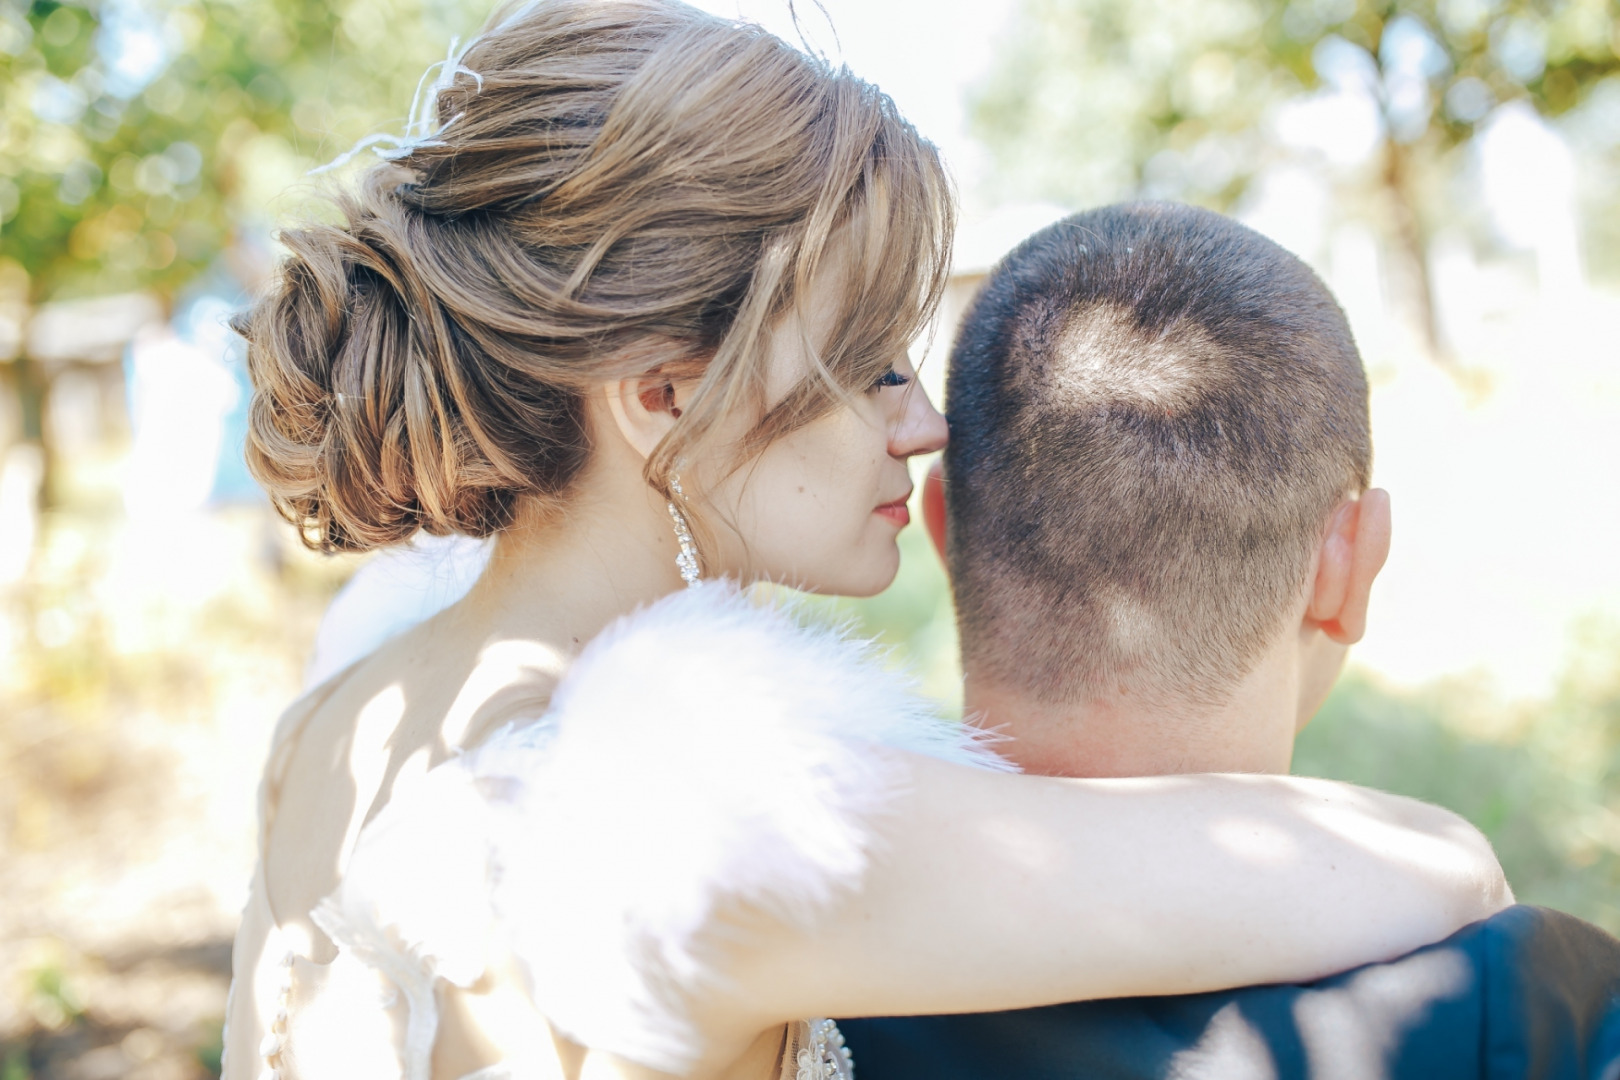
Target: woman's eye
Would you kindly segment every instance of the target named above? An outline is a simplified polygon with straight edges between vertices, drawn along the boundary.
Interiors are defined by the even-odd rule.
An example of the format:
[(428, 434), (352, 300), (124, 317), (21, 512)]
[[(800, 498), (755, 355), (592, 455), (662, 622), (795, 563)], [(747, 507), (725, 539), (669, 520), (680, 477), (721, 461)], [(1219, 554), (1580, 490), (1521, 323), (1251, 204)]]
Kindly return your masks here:
[(910, 377), (900, 373), (892, 368), (880, 375), (873, 385), (874, 390), (879, 389), (904, 386), (911, 381)]

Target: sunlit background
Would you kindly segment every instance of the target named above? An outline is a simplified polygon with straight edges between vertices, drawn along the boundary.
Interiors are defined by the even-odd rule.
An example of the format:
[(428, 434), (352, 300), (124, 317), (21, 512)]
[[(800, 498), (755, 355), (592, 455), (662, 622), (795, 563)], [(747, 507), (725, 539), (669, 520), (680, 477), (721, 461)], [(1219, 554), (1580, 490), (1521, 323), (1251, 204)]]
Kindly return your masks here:
[[(1317, 267), (1349, 312), (1372, 379), (1378, 482), (1394, 495), (1397, 541), (1357, 663), (1299, 745), (1298, 771), (1348, 778), (1437, 800), (1466, 814), (1493, 837), (1522, 900), (1554, 904), (1620, 931), (1620, 174), (1620, 16), (1607, 0), (867, 0), (706, 0), (705, 7), (758, 20), (880, 83), (947, 156), (963, 198), (956, 278), (923, 372), (937, 391), (952, 323), (987, 268), (1020, 237), (1071, 210), (1130, 196), (1185, 199), (1235, 213)], [(239, 460), (247, 393), (240, 348), (222, 323), (275, 259), (274, 226), (332, 178), (308, 175), (370, 134), (401, 131), (422, 71), (483, 21), (484, 6), (464, 0), (0, 0), (0, 1049), (0, 1080), (202, 1077), (216, 1069), (231, 937), (252, 861), (254, 785), (274, 717), (302, 686), (322, 610), (361, 561), (311, 557), (269, 512)], [(892, 641), (942, 698), (955, 696), (954, 632), (942, 576), (915, 529), (899, 583), (876, 601), (835, 604)], [(453, 594), (455, 569), (446, 561), (436, 588)], [(337, 626), (326, 635), (358, 641), (368, 629)]]

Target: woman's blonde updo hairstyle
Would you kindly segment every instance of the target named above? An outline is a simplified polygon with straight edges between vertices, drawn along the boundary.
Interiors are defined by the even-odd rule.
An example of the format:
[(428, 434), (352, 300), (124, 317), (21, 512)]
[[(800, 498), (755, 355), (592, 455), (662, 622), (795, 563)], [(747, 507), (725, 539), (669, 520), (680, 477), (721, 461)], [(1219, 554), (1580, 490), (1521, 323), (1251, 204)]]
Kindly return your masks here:
[[(247, 457), (253, 472), (312, 548), (356, 552), (404, 540), (417, 531), (485, 536), (509, 524), (523, 499), (558, 508), (588, 458), (583, 395), (594, 385), (660, 368), (701, 376), (691, 402), (647, 466), (647, 480), (666, 493), (669, 470), (735, 409), (763, 417), (737, 451), (744, 456), (877, 380), (926, 323), (944, 286), (952, 220), (948, 183), (936, 154), (877, 89), (749, 25), (720, 19), (671, 0), (541, 0), (497, 13), (436, 96), (440, 133), (368, 171), (357, 192), (337, 197), (345, 225), (297, 228), (281, 235), (289, 254), (267, 294), (241, 319), (254, 389)], [(805, 295), (836, 237), (842, 303), (814, 328), (812, 375), (785, 399), (765, 407), (763, 359), (766, 336)]]

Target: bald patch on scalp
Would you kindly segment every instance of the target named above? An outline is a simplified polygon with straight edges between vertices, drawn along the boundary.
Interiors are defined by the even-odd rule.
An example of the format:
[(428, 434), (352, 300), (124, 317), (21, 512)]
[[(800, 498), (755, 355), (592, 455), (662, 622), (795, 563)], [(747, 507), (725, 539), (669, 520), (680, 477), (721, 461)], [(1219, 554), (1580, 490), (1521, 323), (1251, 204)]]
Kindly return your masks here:
[(1139, 328), (1130, 310), (1107, 304), (1074, 314), (1054, 344), (1051, 359), (1045, 366), (1046, 393), (1054, 404), (1076, 405), (1115, 402), (1175, 409), (1192, 404), (1220, 362), (1212, 341), (1196, 326), (1177, 327), (1154, 333)]

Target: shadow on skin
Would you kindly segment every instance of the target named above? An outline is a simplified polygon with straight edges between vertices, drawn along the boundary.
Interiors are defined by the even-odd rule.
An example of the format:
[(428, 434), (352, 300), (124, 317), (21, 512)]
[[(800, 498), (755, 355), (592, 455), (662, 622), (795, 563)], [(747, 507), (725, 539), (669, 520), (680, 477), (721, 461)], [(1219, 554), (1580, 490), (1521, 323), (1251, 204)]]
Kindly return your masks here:
[[(373, 695), (358, 712), (347, 753), (347, 777), (353, 801), (335, 873), (339, 874), (360, 830), (386, 806), (400, 787), (418, 780), (434, 767), (462, 751), (478, 745), (501, 725), (537, 719), (547, 708), (552, 690), (565, 672), (570, 660), (552, 647), (531, 640), (507, 639), (487, 642), (479, 652), (475, 664), (437, 721), (431, 703), (437, 697), (425, 686), (417, 699), (423, 701), (422, 714), (411, 716), (406, 706), (410, 696), (402, 683), (394, 683)], [(367, 801), (364, 796), (368, 791), (376, 794)]]

